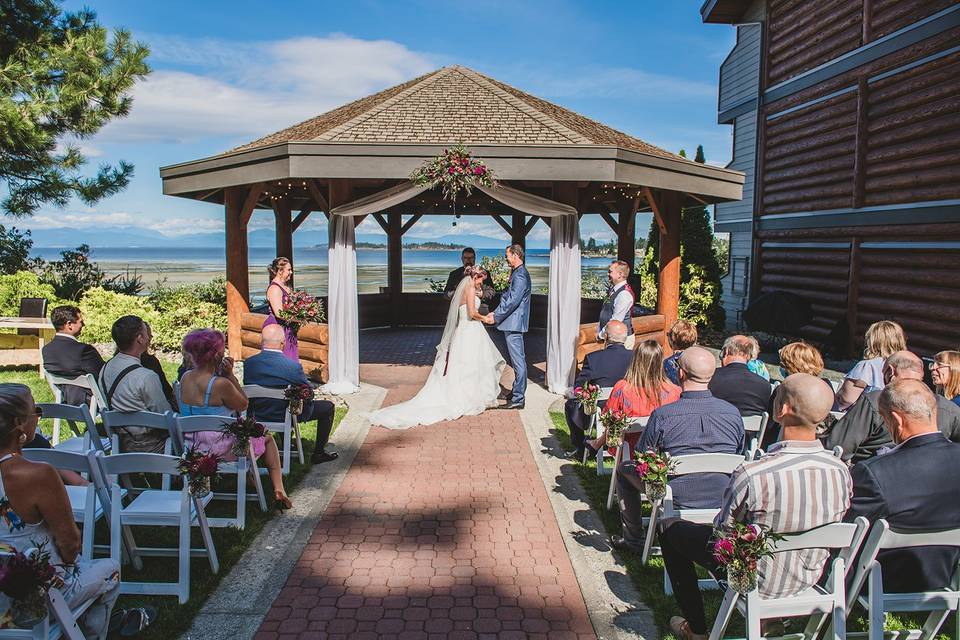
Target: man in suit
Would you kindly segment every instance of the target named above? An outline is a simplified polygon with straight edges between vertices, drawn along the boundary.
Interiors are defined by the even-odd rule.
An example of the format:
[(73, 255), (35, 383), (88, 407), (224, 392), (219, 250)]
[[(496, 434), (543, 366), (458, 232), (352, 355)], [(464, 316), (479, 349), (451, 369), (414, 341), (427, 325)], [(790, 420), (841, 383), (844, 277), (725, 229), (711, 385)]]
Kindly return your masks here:
[[(842, 449), (842, 459), (854, 465), (892, 448), (894, 444), (882, 418), (878, 404), (881, 390), (864, 393), (833, 426), (824, 439), (825, 446), (829, 449), (839, 445)], [(889, 356), (884, 363), (883, 374), (885, 385), (900, 380), (924, 380), (924, 367), (921, 359), (910, 351), (899, 351)], [(939, 430), (951, 441), (960, 443), (960, 407), (940, 395), (936, 395), (936, 423)]]
[[(447, 299), (452, 299), (453, 294), (464, 277), (464, 271), (467, 267), (476, 265), (476, 252), (472, 247), (467, 247), (462, 250), (461, 258), (462, 266), (450, 272), (446, 283), (444, 292)], [(494, 297), (494, 284), (489, 272), (484, 281), (481, 295), (480, 295), (482, 302), (489, 302)], [(487, 311), (477, 310), (481, 313), (487, 313)]]
[[(283, 328), (279, 325), (266, 325), (262, 331), (262, 349), (260, 353), (244, 361), (244, 384), (253, 384), (270, 388), (283, 389), (291, 385), (310, 385), (301, 365), (283, 356), (284, 338)], [(299, 422), (317, 421), (317, 431), (316, 444), (311, 462), (315, 464), (338, 459), (338, 453), (326, 449), (333, 423), (335, 408), (332, 402), (322, 400), (309, 400), (304, 402), (302, 411), (298, 417)], [(251, 399), (250, 405), (254, 416), (261, 420), (269, 422), (283, 422), (287, 400), (261, 399)]]
[(527, 385), (527, 373), (524, 344), (524, 334), (528, 331), (529, 323), (531, 292), (531, 279), (524, 265), (524, 250), (521, 245), (515, 244), (505, 248), (506, 259), (512, 270), (508, 288), (502, 295), (500, 302), (495, 311), (487, 316), (488, 322), (492, 320), (504, 334), (511, 363), (515, 373), (515, 378), (510, 399), (503, 409), (523, 409), (525, 405), (525, 393)]
[[(71, 378), (89, 373), (97, 376), (104, 365), (104, 361), (97, 350), (91, 345), (80, 342), (78, 338), (83, 330), (84, 322), (83, 315), (78, 307), (66, 305), (56, 307), (51, 311), (50, 319), (57, 333), (53, 339), (42, 348), (42, 356), (45, 370), (54, 375)], [(60, 385), (63, 404), (80, 405), (89, 402), (91, 391), (85, 388), (74, 385)]]
[[(627, 335), (627, 326), (618, 320), (611, 320), (607, 324), (605, 349), (587, 354), (582, 367), (575, 380), (574, 388), (582, 386), (588, 382), (592, 382), (600, 387), (612, 387), (625, 376), (633, 355), (624, 345)], [(577, 399), (571, 398), (565, 401), (565, 414), (574, 450), (567, 452), (567, 456), (577, 460), (582, 459), (584, 453), (585, 435), (588, 419)]]
[(606, 297), (602, 306), (598, 324), (597, 342), (605, 340), (605, 328), (610, 320), (618, 320), (626, 326), (628, 336), (633, 334), (632, 319), (632, 314), (635, 298), (634, 292), (627, 282), (630, 272), (630, 266), (624, 261), (618, 260), (612, 262), (608, 268), (608, 279), (609, 285)]
[[(873, 521), (883, 518), (896, 530), (934, 530), (960, 527), (960, 475), (955, 471), (960, 455), (960, 444), (948, 441), (937, 427), (937, 403), (934, 395), (920, 379), (895, 380), (880, 391), (877, 401), (880, 413), (896, 447), (889, 453), (872, 457), (854, 466), (852, 472), (854, 490), (850, 508), (845, 518), (848, 522), (862, 515)], [(960, 556), (956, 548), (934, 546), (886, 550), (877, 555), (882, 568), (884, 590), (891, 592), (913, 592), (932, 591), (948, 586)]]
[(770, 408), (772, 387), (768, 381), (749, 370), (747, 363), (752, 357), (752, 344), (744, 335), (735, 335), (728, 338), (724, 343), (720, 353), (722, 367), (716, 370), (709, 384), (709, 389), (713, 396), (726, 401), (735, 406), (740, 412), (741, 416), (752, 416), (761, 414)]

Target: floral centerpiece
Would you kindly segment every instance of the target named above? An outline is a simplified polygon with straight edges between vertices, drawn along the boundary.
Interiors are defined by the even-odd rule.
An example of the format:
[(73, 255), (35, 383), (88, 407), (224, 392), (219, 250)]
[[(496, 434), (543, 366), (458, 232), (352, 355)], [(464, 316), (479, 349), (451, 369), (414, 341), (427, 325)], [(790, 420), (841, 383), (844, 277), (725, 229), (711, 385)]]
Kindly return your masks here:
[(292, 384), (285, 388), (284, 395), (288, 402), (289, 408), (291, 415), (298, 415), (303, 412), (304, 403), (308, 400), (314, 399), (314, 390), (312, 386), (305, 384)]
[(47, 616), (47, 594), (50, 588), (61, 588), (63, 583), (50, 559), (50, 554), (46, 549), (46, 541), (38, 543), (33, 541), (34, 547), (25, 553), (20, 552), (8, 545), (0, 545), (0, 585), (0, 591), (11, 600), (10, 610), (3, 616), (5, 622), (19, 628), (32, 628)]
[(783, 537), (756, 524), (745, 524), (735, 521), (729, 531), (716, 531), (713, 549), (714, 559), (722, 566), (726, 566), (728, 586), (738, 593), (745, 594), (757, 587), (757, 568), (760, 558), (773, 556), (773, 542), (784, 539)]
[(245, 417), (237, 417), (234, 421), (224, 425), (222, 432), (233, 437), (234, 442), (230, 451), (239, 458), (247, 456), (250, 444), (250, 439), (264, 437), (267, 433), (267, 429), (253, 417), (249, 415)]
[(292, 326), (295, 331), (305, 324), (312, 323), (321, 323), (325, 321), (325, 311), (321, 300), (312, 296), (301, 290), (294, 290), (287, 296), (279, 313), (280, 319)]
[(182, 455), (178, 464), (178, 471), (187, 478), (189, 494), (196, 498), (201, 498), (209, 494), (212, 479), (217, 476), (219, 465), (219, 458), (210, 452), (201, 450), (190, 446)]
[(606, 435), (606, 445), (608, 452), (614, 456), (622, 441), (622, 433), (630, 421), (630, 419), (625, 412), (619, 411), (605, 411), (600, 416), (600, 423), (604, 426)]
[(445, 150), (440, 155), (424, 163), (411, 174), (410, 179), (415, 185), (442, 189), (443, 198), (452, 201), (455, 217), (459, 219), (459, 215), (456, 211), (456, 198), (461, 191), (468, 197), (476, 186), (492, 188), (498, 184), (495, 175), (481, 160), (473, 158), (462, 143), (458, 143)]
[(597, 410), (597, 404), (599, 396), (600, 386), (590, 381), (585, 384), (574, 388), (574, 398), (579, 401), (585, 415), (593, 415)]
[(660, 500), (666, 495), (666, 486), (670, 473), (676, 468), (676, 463), (668, 453), (648, 449), (643, 452), (636, 452), (636, 471), (645, 484), (644, 494), (651, 500)]

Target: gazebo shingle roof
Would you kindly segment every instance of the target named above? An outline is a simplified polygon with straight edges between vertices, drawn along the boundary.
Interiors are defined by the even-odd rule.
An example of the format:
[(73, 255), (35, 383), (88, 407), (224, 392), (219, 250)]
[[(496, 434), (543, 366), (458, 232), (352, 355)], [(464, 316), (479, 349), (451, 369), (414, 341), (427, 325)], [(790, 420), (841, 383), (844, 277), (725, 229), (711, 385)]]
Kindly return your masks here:
[(438, 143), (567, 144), (594, 144), (613, 145), (645, 153), (677, 159), (676, 155), (576, 113), (461, 66), (450, 66), (361, 99), (234, 149), (241, 151), (276, 143), (315, 141), (367, 143)]

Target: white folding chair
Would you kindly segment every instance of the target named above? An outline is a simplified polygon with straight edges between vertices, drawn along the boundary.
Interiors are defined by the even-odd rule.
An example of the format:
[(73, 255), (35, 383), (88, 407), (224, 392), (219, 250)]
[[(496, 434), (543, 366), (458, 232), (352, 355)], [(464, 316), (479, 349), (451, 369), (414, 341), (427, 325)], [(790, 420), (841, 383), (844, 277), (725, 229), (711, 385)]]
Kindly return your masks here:
[[(270, 422), (258, 420), (273, 433), (282, 434), (283, 442), (280, 450), (283, 475), (289, 474), (293, 440), (296, 439), (296, 451), (300, 465), (304, 463), (303, 446), (298, 421), (298, 417), (290, 412), (287, 405), (283, 422)], [(287, 401), (284, 395), (284, 389), (275, 389), (252, 384), (243, 385), (243, 390), (249, 400), (260, 399), (282, 400), (286, 405)]]
[[(896, 632), (897, 637), (924, 640), (930, 640), (935, 637), (951, 612), (955, 613), (954, 637), (960, 638), (960, 564), (955, 568), (950, 585), (940, 590), (914, 593), (884, 593), (882, 568), (877, 558), (879, 552), (890, 549), (901, 549), (928, 546), (946, 546), (960, 548), (960, 528), (934, 531), (899, 531), (891, 528), (887, 520), (881, 519), (874, 523), (865, 542), (856, 566), (856, 571), (847, 593), (846, 609), (848, 614), (858, 602), (868, 612), (869, 640), (881, 640), (884, 636), (885, 612), (929, 612), (922, 628)], [(869, 583), (867, 596), (860, 595), (863, 587)]]
[[(179, 562), (178, 582), (172, 583), (121, 581), (121, 594), (176, 595), (181, 605), (188, 601), (190, 589), (190, 556), (208, 557), (213, 573), (219, 573), (219, 563), (204, 509), (212, 498), (212, 494), (199, 498), (190, 497), (186, 481), (180, 490), (145, 490), (127, 504), (123, 506), (122, 491), (116, 480), (118, 475), (142, 473), (171, 475), (179, 477), (178, 458), (160, 454), (137, 453), (107, 455), (90, 452), (97, 466), (101, 481), (110, 487), (110, 541), (111, 557), (119, 563), (121, 558), (121, 532), (123, 527), (138, 526), (173, 526), (179, 529), (178, 548), (137, 548), (137, 553), (146, 556), (176, 556)], [(201, 549), (190, 549), (190, 535), (193, 524), (199, 527), (204, 545)]]
[[(251, 444), (248, 448), (247, 455), (235, 461), (220, 461), (218, 474), (236, 476), (236, 492), (211, 494), (217, 499), (226, 499), (236, 502), (236, 512), (233, 518), (214, 517), (208, 518), (211, 527), (226, 527), (231, 526), (243, 530), (245, 526), (247, 500), (258, 500), (261, 511), (266, 512), (267, 505), (261, 480)], [(176, 416), (174, 423), (175, 433), (173, 445), (175, 455), (180, 456), (187, 446), (185, 436), (189, 434), (212, 431), (219, 432), (224, 425), (234, 421), (232, 417), (210, 415), (202, 416)], [(255, 486), (255, 495), (248, 496), (246, 482), (249, 474)]]
[(630, 425), (622, 432), (621, 442), (618, 446), (616, 454), (614, 457), (614, 466), (611, 475), (610, 487), (609, 487), (606, 507), (608, 511), (612, 508), (614, 496), (616, 489), (616, 482), (620, 463), (631, 459), (632, 453), (625, 436), (641, 433), (647, 424), (649, 416), (632, 418)]
[(817, 638), (821, 623), (830, 615), (834, 623), (832, 637), (836, 640), (842, 640), (846, 637), (845, 630), (846, 615), (844, 582), (848, 569), (867, 531), (868, 521), (860, 516), (854, 523), (832, 523), (801, 533), (785, 535), (784, 539), (774, 543), (774, 553), (811, 549), (823, 549), (839, 551), (828, 572), (823, 586), (815, 585), (793, 596), (778, 598), (763, 599), (756, 588), (745, 595), (740, 594), (728, 587), (710, 635), (710, 640), (720, 640), (729, 623), (734, 611), (738, 611), (747, 621), (747, 640), (761, 640), (760, 624), (762, 619), (799, 616), (813, 616), (802, 637), (806, 640)]
[(765, 432), (769, 419), (769, 415), (766, 411), (759, 415), (742, 417), (746, 439), (748, 444), (747, 449), (747, 459), (753, 459), (754, 455), (762, 443)]
[[(85, 455), (88, 450), (93, 449), (109, 453), (111, 446), (110, 439), (100, 437), (90, 410), (86, 404), (77, 406), (58, 403), (38, 403), (37, 405), (43, 412), (43, 419), (52, 419), (54, 423), (54, 431), (59, 441), (52, 445), (55, 450), (81, 454)], [(74, 436), (65, 440), (59, 440), (59, 424), (61, 420), (65, 421)]]
[[(91, 393), (89, 404), (89, 411), (91, 416), (96, 417), (99, 411), (106, 409), (108, 406), (94, 375), (89, 373), (72, 378), (65, 377), (50, 373), (44, 369), (43, 374), (53, 394), (56, 404), (62, 404), (62, 391), (59, 386), (66, 384), (88, 389)], [(56, 417), (53, 424), (52, 443), (55, 447), (59, 442), (60, 420)]]
[[(124, 429), (135, 427), (159, 431), (166, 436), (163, 451), (163, 455), (173, 455), (174, 425), (174, 417), (172, 412), (159, 413), (144, 411), (125, 412), (119, 411), (103, 411), (101, 415), (106, 433), (111, 444), (112, 452), (122, 452), (119, 437), (119, 432)], [(139, 490), (130, 483), (128, 476), (123, 476), (120, 481), (127, 490)], [(164, 475), (161, 480), (163, 490), (169, 490), (171, 486), (171, 477)]]
[[(47, 596), (48, 615), (31, 629), (10, 628), (6, 629), (0, 629), (0, 640), (56, 640), (62, 637), (72, 640), (86, 640), (76, 620), (95, 602), (94, 597), (71, 609), (60, 590), (54, 587), (49, 589)], [(3, 552), (0, 556), (13, 555)]]
[[(614, 387), (601, 387), (598, 392), (597, 407), (596, 411), (588, 417), (589, 422), (584, 437), (588, 439), (598, 437), (599, 433), (598, 429), (599, 417), (605, 403), (609, 398)], [(606, 473), (603, 462), (605, 453), (607, 457), (610, 457), (602, 447), (597, 453), (597, 475), (603, 475)], [(590, 452), (585, 449), (582, 463), (586, 464)]]
[[(651, 517), (647, 528), (641, 561), (646, 564), (649, 560), (653, 546), (653, 539), (660, 522), (667, 518), (680, 519), (705, 524), (712, 523), (720, 509), (690, 509), (678, 508), (674, 503), (672, 489), (668, 483), (665, 496), (660, 500), (652, 501)], [(675, 468), (671, 475), (671, 480), (682, 476), (701, 473), (719, 473), (729, 475), (746, 460), (743, 456), (738, 454), (706, 453), (680, 456), (673, 458), (676, 464)], [(664, 572), (664, 588), (667, 595), (673, 592), (666, 572)], [(715, 580), (701, 580), (701, 587), (706, 588), (715, 588)]]

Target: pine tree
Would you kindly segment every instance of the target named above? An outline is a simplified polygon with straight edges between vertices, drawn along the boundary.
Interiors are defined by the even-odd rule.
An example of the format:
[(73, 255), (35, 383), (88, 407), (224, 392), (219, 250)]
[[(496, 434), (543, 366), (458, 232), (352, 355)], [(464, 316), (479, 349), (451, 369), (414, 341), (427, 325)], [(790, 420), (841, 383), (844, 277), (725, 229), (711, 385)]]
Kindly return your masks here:
[(111, 35), (96, 22), (96, 14), (86, 8), (74, 13), (63, 13), (58, 0), (0, 0), (0, 182), (6, 194), (0, 207), (4, 213), (16, 216), (30, 215), (45, 202), (64, 207), (74, 195), (88, 205), (126, 188), (134, 167), (121, 160), (116, 167), (102, 164), (91, 178), (79, 172), (86, 161), (74, 141), (92, 136), (113, 118), (125, 116), (132, 106), (128, 92), (136, 81), (150, 72), (145, 61), (149, 51), (144, 45), (133, 41), (127, 31), (118, 30)]
[[(682, 310), (687, 309), (712, 328), (721, 329), (724, 322), (724, 311), (720, 303), (721, 283), (721, 267), (713, 248), (713, 233), (709, 213), (705, 205), (683, 208), (681, 216), (681, 318), (685, 315)], [(648, 235), (647, 248), (642, 269), (647, 276), (657, 274), (659, 269), (659, 228), (653, 219)], [(698, 292), (694, 301), (693, 289), (686, 291), (683, 284), (698, 280)], [(694, 162), (705, 163), (703, 148), (699, 144)], [(703, 289), (714, 292), (713, 296), (704, 296)], [(681, 150), (679, 155), (686, 157), (685, 151)]]

